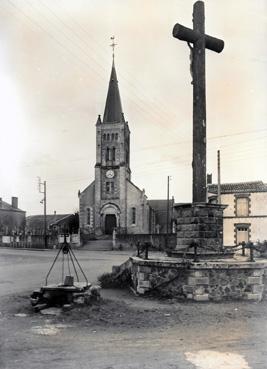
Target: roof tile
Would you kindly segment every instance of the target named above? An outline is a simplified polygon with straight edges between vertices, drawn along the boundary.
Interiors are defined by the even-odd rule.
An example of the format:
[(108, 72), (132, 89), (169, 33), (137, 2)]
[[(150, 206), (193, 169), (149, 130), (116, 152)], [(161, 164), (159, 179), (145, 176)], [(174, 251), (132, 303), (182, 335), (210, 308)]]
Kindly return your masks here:
[[(221, 193), (225, 194), (228, 193), (239, 193), (260, 192), (267, 192), (267, 184), (266, 184), (261, 181), (254, 181), (250, 182), (229, 183), (227, 183), (221, 184)], [(216, 184), (210, 184), (212, 185), (208, 185), (208, 192), (217, 194), (218, 190), (218, 185)]]

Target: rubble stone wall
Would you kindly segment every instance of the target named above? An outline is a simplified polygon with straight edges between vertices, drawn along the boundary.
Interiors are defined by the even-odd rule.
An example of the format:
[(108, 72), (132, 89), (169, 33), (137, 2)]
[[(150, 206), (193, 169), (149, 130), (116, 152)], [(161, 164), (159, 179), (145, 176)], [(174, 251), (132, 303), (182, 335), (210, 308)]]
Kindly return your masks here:
[(134, 288), (138, 294), (157, 293), (171, 297), (182, 297), (186, 299), (197, 301), (207, 301), (236, 300), (236, 299), (243, 300), (260, 301), (267, 289), (267, 262), (257, 261), (253, 263), (249, 262), (244, 262), (240, 263), (232, 261), (215, 261), (201, 262), (186, 264), (177, 261), (165, 260), (145, 260), (135, 257), (131, 257), (131, 267), (132, 279)]

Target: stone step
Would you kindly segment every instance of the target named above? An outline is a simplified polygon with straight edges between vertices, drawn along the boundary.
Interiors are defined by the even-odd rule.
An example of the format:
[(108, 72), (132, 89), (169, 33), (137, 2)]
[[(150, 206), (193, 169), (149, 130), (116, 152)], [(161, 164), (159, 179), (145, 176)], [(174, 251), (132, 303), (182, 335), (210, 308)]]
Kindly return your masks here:
[(102, 240), (93, 240), (88, 242), (84, 245), (83, 245), (81, 249), (91, 251), (108, 251), (112, 250), (113, 246), (113, 244), (112, 240), (108, 239), (104, 239)]

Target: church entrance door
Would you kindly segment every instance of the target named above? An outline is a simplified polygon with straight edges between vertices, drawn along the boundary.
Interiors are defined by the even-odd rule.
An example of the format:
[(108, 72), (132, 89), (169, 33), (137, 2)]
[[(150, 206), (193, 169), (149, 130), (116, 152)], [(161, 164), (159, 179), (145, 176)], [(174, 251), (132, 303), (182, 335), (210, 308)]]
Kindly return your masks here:
[(114, 214), (107, 214), (105, 217), (105, 234), (112, 234), (113, 230), (113, 229), (117, 227), (116, 215)]

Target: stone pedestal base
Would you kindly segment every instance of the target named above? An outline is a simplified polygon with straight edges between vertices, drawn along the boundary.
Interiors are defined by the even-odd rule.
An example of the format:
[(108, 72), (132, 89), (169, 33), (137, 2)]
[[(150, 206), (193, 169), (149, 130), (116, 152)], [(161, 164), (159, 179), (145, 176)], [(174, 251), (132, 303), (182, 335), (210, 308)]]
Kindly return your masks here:
[(213, 254), (217, 255), (222, 253), (223, 247), (223, 210), (227, 207), (224, 205), (201, 203), (189, 203), (175, 206), (177, 225), (177, 241), (173, 256), (175, 256), (175, 252), (182, 253), (186, 251), (193, 253), (193, 245), (197, 244), (197, 254)]

